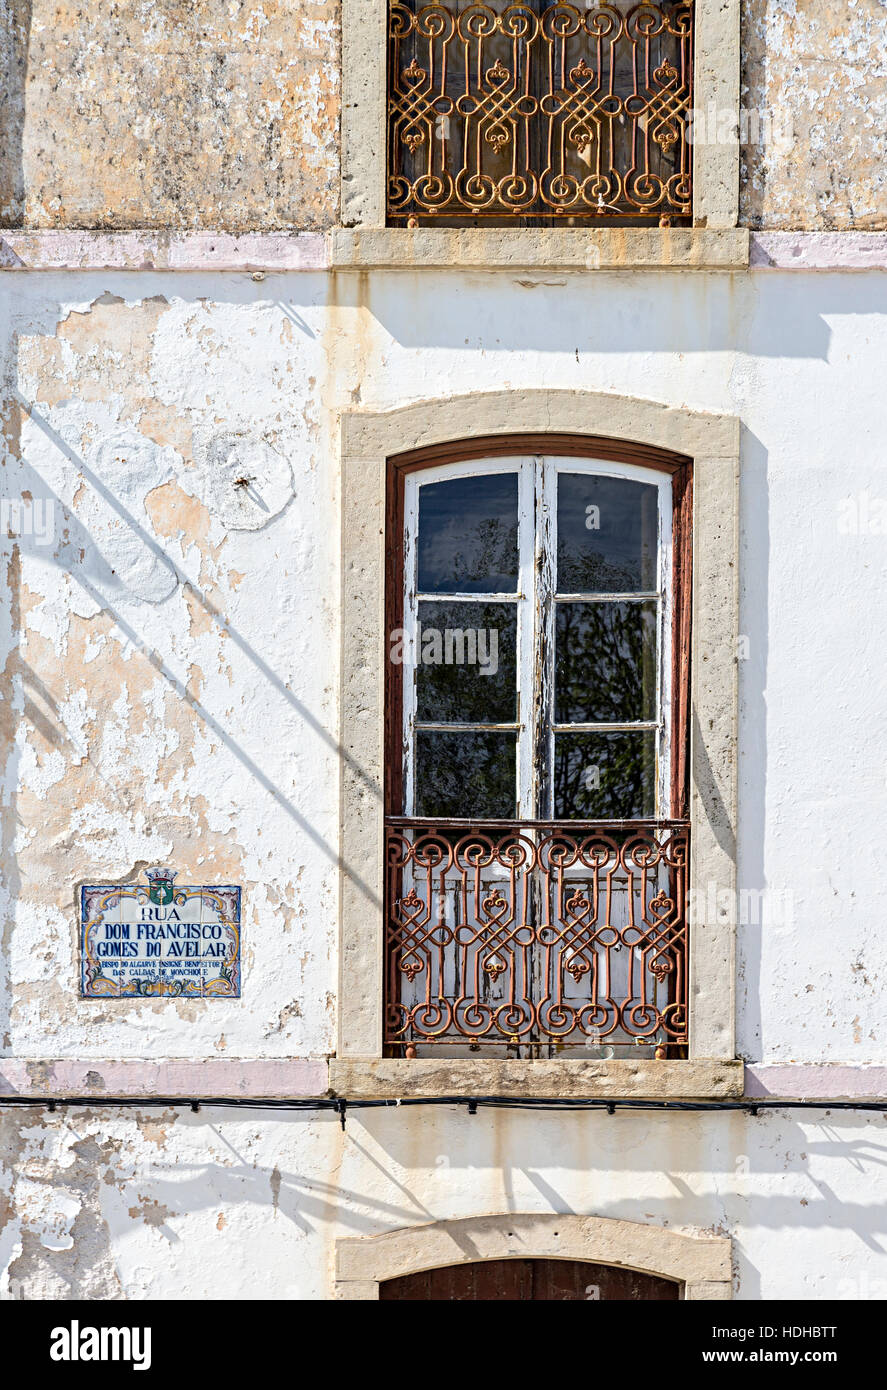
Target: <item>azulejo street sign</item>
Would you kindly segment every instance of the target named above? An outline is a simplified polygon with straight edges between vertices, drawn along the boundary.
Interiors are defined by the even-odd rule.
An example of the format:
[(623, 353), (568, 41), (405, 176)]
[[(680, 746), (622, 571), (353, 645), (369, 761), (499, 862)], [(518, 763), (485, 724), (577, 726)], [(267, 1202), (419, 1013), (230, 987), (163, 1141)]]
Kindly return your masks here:
[(145, 870), (146, 884), (84, 885), (80, 897), (81, 955), (80, 995), (84, 998), (183, 997), (192, 998), (239, 998), (241, 993), (241, 887), (230, 885), (208, 886), (176, 886), (177, 871), (159, 866)]

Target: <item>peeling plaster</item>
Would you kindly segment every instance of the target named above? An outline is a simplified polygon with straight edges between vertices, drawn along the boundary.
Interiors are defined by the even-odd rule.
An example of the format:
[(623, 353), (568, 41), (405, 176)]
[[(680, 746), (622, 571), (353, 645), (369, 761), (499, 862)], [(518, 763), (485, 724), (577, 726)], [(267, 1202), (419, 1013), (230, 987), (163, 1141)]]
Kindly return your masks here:
[(7, 1246), (0, 1293), (2, 1298), (87, 1299), (115, 1300), (124, 1297), (111, 1251), (111, 1234), (102, 1212), (103, 1178), (116, 1145), (112, 1142), (60, 1122), (46, 1126), (40, 1113), (16, 1118), (16, 1124), (0, 1123), (0, 1149), (10, 1177), (9, 1199), (14, 1212), (0, 1234), (0, 1247)]
[(778, 1115), (595, 1115), (492, 1113), (471, 1117), (448, 1108), (426, 1110), (418, 1124), (398, 1110), (352, 1113), (344, 1135), (335, 1116), (319, 1119), (205, 1109), (198, 1115), (105, 1108), (49, 1116), (0, 1111), (0, 1262), (2, 1299), (330, 1298), (335, 1241), (447, 1220), (501, 1213), (588, 1214), (642, 1223), (691, 1235), (720, 1234), (734, 1239), (736, 1295), (741, 1298), (877, 1299), (884, 1294), (882, 1209), (871, 1202), (882, 1150), (880, 1118), (832, 1114), (824, 1118)]
[[(6, 461), (9, 481), (54, 506), (53, 544), (10, 544), (22, 634), (8, 665), (9, 709), (18, 711), (11, 770), (17, 829), (6, 841), (27, 887), (18, 893), (9, 1018), (18, 1053), (39, 1053), (51, 1029), (67, 1018), (93, 1055), (193, 1055), (194, 1041), (207, 1053), (222, 1033), (235, 1056), (250, 1052), (257, 1029), (270, 1056), (328, 1049), (336, 851), (334, 806), (317, 813), (336, 774), (331, 742), (322, 731), (334, 725), (334, 670), (309, 659), (331, 630), (328, 600), (315, 602), (314, 583), (333, 591), (335, 547), (330, 532), (307, 524), (324, 493), (315, 463), (329, 441), (309, 394), (324, 357), (311, 303), (296, 310), (282, 281), (236, 286), (222, 302), (202, 295), (200, 278), (170, 283), (131, 278), (111, 288), (97, 281), (85, 293), (53, 300), (35, 317), (27, 293), (14, 348), (18, 430)], [(239, 882), (244, 888), (244, 962), (252, 980), (249, 1003), (210, 1007), (195, 1001), (130, 1006), (75, 1000), (77, 890), (82, 881), (133, 881), (152, 861), (174, 863), (183, 882)], [(264, 634), (257, 619), (271, 593), (288, 623)], [(257, 934), (286, 945), (257, 954)], [(309, 865), (307, 831), (325, 849)], [(296, 415), (290, 406), (294, 391), (307, 403)], [(309, 919), (320, 925), (320, 937), (305, 935)]]

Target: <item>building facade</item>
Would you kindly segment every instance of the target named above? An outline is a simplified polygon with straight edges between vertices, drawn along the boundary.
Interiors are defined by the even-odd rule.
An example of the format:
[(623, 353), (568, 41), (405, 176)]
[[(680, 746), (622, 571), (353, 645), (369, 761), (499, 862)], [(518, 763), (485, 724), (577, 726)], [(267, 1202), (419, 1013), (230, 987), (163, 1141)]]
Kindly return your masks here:
[(0, 982), (1, 1286), (3, 1298), (884, 1298), (883, 882), (876, 833), (887, 807), (885, 698), (887, 239), (885, 12), (880, 0), (679, 0), (659, 5), (348, 0), (156, 1), (62, 11), (42, 0), (2, 0), (3, 133), (0, 166), (3, 488), (3, 916)]

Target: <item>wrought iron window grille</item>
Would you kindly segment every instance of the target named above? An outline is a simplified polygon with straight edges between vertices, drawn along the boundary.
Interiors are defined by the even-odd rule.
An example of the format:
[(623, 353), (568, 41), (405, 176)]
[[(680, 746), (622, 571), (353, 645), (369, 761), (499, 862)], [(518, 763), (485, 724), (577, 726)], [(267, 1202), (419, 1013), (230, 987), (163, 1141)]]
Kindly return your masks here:
[(390, 817), (386, 821), (386, 1049), (394, 1056), (434, 1055), (442, 1048), (530, 1057), (566, 1055), (680, 1057), (687, 1041), (687, 880), (689, 860), (688, 821), (576, 823), (552, 822), (476, 822)]
[(658, 4), (623, 0), (572, 4), (549, 0), (488, 0), (484, 3), (389, 0), (387, 220), (394, 225), (471, 225), (496, 219), (504, 225), (687, 225), (692, 217), (693, 0), (662, 0)]

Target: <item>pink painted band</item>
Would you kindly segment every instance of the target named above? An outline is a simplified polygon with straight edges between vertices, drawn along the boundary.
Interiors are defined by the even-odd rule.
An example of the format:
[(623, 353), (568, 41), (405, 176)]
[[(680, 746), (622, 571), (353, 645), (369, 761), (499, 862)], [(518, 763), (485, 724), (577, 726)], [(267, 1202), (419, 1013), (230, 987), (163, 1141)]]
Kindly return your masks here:
[(843, 232), (774, 232), (753, 234), (750, 241), (750, 268), (781, 270), (834, 270), (857, 271), (887, 269), (887, 232)]
[(277, 1099), (324, 1096), (328, 1087), (328, 1066), (324, 1060), (298, 1059), (237, 1060), (233, 1059), (179, 1060), (50, 1060), (0, 1059), (0, 1105), (3, 1097), (52, 1098), (95, 1096), (98, 1102), (103, 1096), (125, 1098), (179, 1097), (188, 1099), (239, 1097)]
[(0, 270), (149, 270), (269, 272), (318, 271), (328, 267), (326, 240), (321, 233), (251, 233), (239, 236), (226, 233), (200, 232), (175, 233), (171, 232), (7, 231), (0, 232)]
[[(0, 270), (26, 270), (231, 271), (262, 273), (327, 270), (330, 266), (330, 249), (326, 235), (314, 232), (253, 232), (240, 235), (208, 231), (177, 232), (136, 230), (116, 232), (12, 229), (0, 232)], [(750, 270), (816, 270), (857, 271), (887, 269), (887, 232), (775, 232), (752, 233), (750, 241)]]
[[(163, 1097), (188, 1099), (229, 1098), (281, 1099), (324, 1096), (328, 1089), (328, 1068), (325, 1060), (309, 1059), (101, 1060), (80, 1059), (36, 1060), (0, 1058), (0, 1098), (44, 1098), (87, 1097), (148, 1098)], [(750, 1098), (818, 1100), (887, 1100), (887, 1066), (752, 1064), (745, 1068), (745, 1095)]]
[(750, 1097), (791, 1099), (830, 1100), (887, 1100), (887, 1067), (874, 1065), (800, 1064), (747, 1064), (745, 1070), (745, 1094)]

